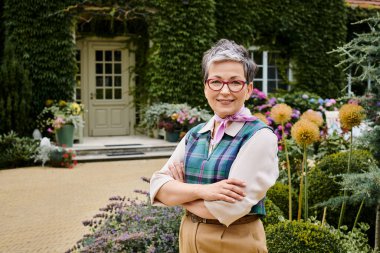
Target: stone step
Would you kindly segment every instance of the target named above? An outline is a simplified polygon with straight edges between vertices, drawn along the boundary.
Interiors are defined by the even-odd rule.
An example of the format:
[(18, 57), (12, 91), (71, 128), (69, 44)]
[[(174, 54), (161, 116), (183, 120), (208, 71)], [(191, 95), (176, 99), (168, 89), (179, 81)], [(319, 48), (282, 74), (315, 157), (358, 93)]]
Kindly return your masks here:
[(177, 143), (170, 143), (166, 144), (155, 145), (147, 144), (112, 144), (101, 146), (82, 146), (78, 147), (74, 146), (73, 149), (76, 153), (76, 158), (78, 162), (91, 162), (113, 160), (111, 161), (120, 160), (131, 160), (144, 159), (165, 158), (170, 157), (176, 147)]

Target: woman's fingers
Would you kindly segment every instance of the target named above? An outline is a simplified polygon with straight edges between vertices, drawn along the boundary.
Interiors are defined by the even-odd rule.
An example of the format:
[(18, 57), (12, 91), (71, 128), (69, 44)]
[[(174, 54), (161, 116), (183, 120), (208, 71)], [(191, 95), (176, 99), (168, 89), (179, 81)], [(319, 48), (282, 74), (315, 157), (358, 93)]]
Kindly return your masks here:
[(202, 185), (201, 189), (202, 193), (201, 198), (205, 199), (206, 200), (221, 200), (232, 203), (238, 201), (242, 200), (246, 195), (245, 190), (244, 192), (245, 184), (243, 181), (235, 179), (226, 179), (213, 184), (206, 185)]
[(184, 174), (183, 163), (176, 163), (176, 162), (168, 166), (172, 174), (174, 179), (181, 182), (184, 182)]

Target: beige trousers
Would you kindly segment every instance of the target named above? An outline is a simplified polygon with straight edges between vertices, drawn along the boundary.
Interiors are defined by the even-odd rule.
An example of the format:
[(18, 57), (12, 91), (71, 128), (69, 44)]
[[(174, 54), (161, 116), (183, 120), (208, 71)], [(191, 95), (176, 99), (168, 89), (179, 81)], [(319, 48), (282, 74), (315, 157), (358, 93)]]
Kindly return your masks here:
[(267, 253), (266, 241), (264, 228), (260, 219), (249, 223), (237, 225), (231, 225), (228, 227), (222, 225), (198, 223), (193, 223), (190, 217), (185, 215), (182, 218), (179, 237), (179, 245), (180, 253)]

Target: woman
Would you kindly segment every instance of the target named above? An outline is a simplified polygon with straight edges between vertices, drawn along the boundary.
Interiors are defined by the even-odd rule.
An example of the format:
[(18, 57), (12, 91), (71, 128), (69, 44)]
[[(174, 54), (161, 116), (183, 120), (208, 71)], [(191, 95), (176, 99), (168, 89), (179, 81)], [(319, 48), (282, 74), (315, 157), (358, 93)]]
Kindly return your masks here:
[(256, 66), (250, 58), (246, 49), (232, 41), (222, 39), (204, 54), (202, 65), (205, 96), (215, 115), (212, 119), (191, 129), (181, 141), (168, 161), (161, 170), (154, 173), (150, 183), (150, 196), (153, 204), (170, 206), (181, 205), (186, 209), (186, 213), (182, 219), (179, 238), (180, 253), (237, 252), (241, 253), (250, 252), (267, 252), (265, 234), (260, 218), (265, 215), (264, 200), (266, 192), (275, 182), (278, 176), (277, 137), (264, 123), (252, 116), (248, 109), (244, 107), (245, 100), (249, 99), (253, 88), (253, 82)]

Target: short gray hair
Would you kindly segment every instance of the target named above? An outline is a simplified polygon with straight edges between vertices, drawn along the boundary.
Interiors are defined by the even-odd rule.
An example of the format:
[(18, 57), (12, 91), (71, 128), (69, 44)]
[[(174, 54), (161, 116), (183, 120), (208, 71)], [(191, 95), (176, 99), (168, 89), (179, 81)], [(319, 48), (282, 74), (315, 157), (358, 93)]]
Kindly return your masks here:
[(202, 63), (202, 68), (203, 82), (207, 81), (208, 75), (208, 71), (211, 64), (215, 62), (232, 61), (239, 62), (243, 64), (244, 71), (246, 80), (248, 83), (252, 82), (255, 76), (257, 70), (257, 66), (251, 58), (248, 51), (242, 46), (237, 44), (233, 41), (225, 39), (220, 39), (214, 46), (204, 53)]

